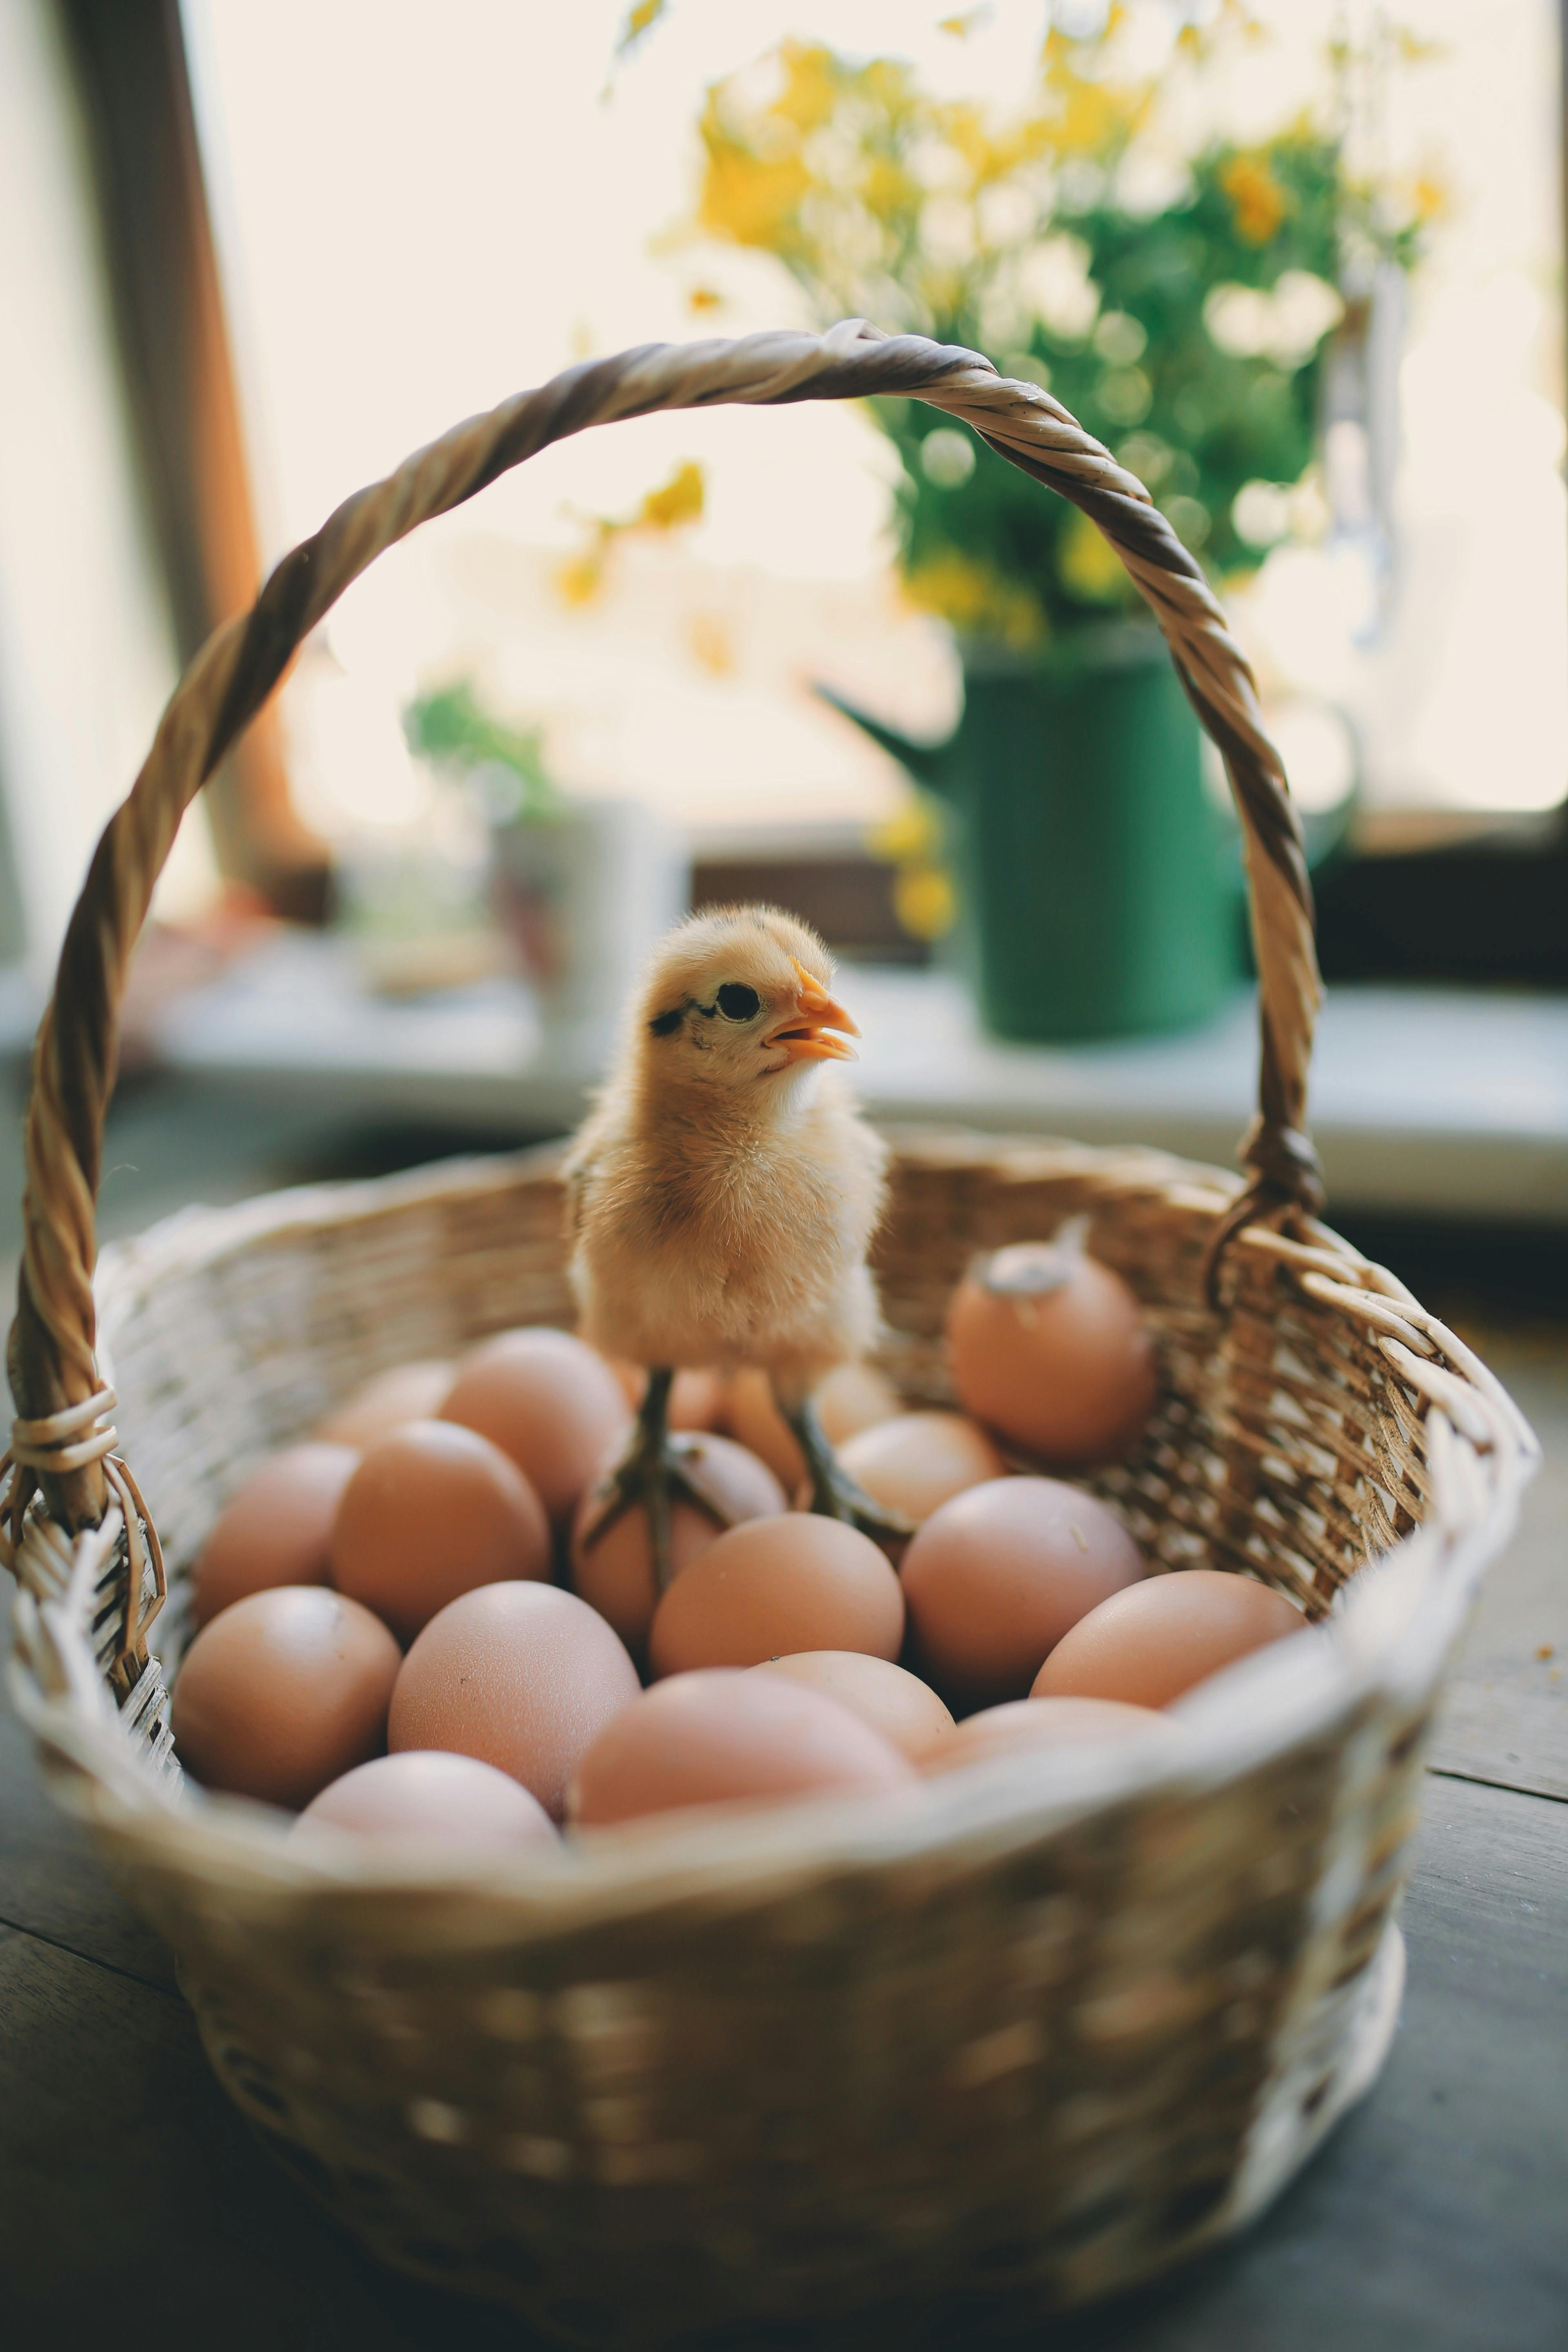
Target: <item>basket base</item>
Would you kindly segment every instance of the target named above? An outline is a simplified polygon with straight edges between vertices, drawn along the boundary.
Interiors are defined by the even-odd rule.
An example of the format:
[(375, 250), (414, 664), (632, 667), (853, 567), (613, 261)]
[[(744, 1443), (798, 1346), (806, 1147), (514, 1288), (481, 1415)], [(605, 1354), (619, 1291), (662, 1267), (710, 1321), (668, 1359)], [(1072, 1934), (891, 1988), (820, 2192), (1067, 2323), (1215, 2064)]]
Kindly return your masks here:
[(1209, 2234), (1219, 2239), (1246, 2227), (1267, 2209), (1307, 2162), (1342, 2116), (1372, 2089), (1388, 2055), (1398, 2023), (1406, 1975), (1405, 1945), (1400, 1927), (1392, 1919), (1386, 1926), (1370, 1966), (1348, 1990), (1354, 2001), (1354, 2015), (1345, 2027), (1331, 2074), (1325, 2080), (1305, 2083), (1307, 2069), (1297, 2068), (1277, 2086), (1256, 2121), (1233, 2190)]
[[(859, 2351), (870, 2328), (906, 2343), (922, 2336), (939, 2311), (975, 2326), (992, 2311), (1010, 2324), (1026, 2324), (1136, 2289), (1249, 2225), (1282, 2192), (1351, 2106), (1370, 2092), (1384, 2063), (1397, 2025), (1405, 1976), (1405, 1945), (1397, 1926), (1389, 1922), (1369, 1963), (1352, 1982), (1320, 1999), (1301, 2020), (1289, 2056), (1263, 2099), (1228, 2195), (1193, 2228), (1146, 2244), (1143, 2260), (1066, 2264), (1048, 2256), (1036, 2273), (1026, 2247), (1012, 2246), (1005, 2275), (970, 2275), (963, 2260), (908, 2312), (881, 2294), (860, 2303), (848, 2291), (831, 2308), (791, 2309), (767, 2290), (719, 2315), (710, 2305), (695, 2318), (704, 2343), (717, 2327), (759, 2326), (782, 2347), (800, 2335), (801, 2352)], [(510, 2308), (550, 2338), (602, 2352), (642, 2352), (679, 2344), (691, 2331), (664, 2293), (602, 2304), (574, 2293), (563, 2277), (546, 2283), (547, 2249), (515, 2239), (465, 2249), (417, 2237), (409, 2214), (358, 2193), (355, 2183), (375, 2189), (365, 2175), (327, 2163), (280, 2130), (271, 2103), (197, 1995), (194, 2004), (215, 2069), (269, 2152), (301, 2187), (386, 2265), (447, 2292)], [(581, 2265), (569, 2257), (563, 2269), (580, 2273)]]

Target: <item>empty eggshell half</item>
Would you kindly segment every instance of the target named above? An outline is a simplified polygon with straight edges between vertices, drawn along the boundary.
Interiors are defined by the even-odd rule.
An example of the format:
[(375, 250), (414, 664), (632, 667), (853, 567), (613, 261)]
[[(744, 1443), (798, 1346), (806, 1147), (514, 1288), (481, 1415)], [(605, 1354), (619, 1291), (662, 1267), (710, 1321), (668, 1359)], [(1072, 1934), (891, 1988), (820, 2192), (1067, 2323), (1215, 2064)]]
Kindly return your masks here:
[(1087, 1466), (1125, 1452), (1141, 1432), (1155, 1402), (1158, 1382), (1153, 1348), (1139, 1301), (1120, 1276), (1079, 1248), (1057, 1243), (1021, 1243), (998, 1251), (981, 1262), (952, 1295), (947, 1317), (948, 1350), (956, 1389), (966, 1410), (1018, 1446), (1064, 1468)]

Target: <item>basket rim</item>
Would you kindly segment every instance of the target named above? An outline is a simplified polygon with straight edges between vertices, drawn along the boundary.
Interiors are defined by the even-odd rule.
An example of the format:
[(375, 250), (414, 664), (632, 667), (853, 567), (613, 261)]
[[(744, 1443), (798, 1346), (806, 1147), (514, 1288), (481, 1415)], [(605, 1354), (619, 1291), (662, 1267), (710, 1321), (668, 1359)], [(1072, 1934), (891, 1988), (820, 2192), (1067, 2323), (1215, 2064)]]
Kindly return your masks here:
[[(1329, 1738), (1352, 1738), (1357, 1718), (1381, 1699), (1418, 1712), (1436, 1685), (1485, 1569), (1506, 1538), (1540, 1449), (1496, 1378), (1455, 1339), (1461, 1363), (1426, 1369), (1431, 1508), (1417, 1528), (1349, 1580), (1327, 1619), (1285, 1646), (1241, 1660), (1171, 1710), (1178, 1735), (1143, 1748), (1087, 1748), (1061, 1763), (1051, 1795), (1043, 1798), (1029, 1758), (997, 1759), (921, 1782), (902, 1797), (838, 1798), (672, 1816), (509, 1863), (405, 1852), (393, 1858), (323, 1837), (293, 1843), (279, 1832), (289, 1817), (231, 1796), (171, 1790), (135, 1753), (90, 1655), (90, 1578), (55, 1600), (20, 1591), (9, 1687), (62, 1801), (145, 1868), (221, 1879), (228, 1892), (295, 1910), (374, 1908), (426, 1889), (442, 1893), (440, 1939), (557, 1932), (696, 1900), (749, 1906), (853, 1872), (912, 1862), (952, 1872), (1158, 1792), (1199, 1797)], [(117, 1318), (174, 1267), (210, 1264), (293, 1229), (304, 1233), (509, 1182), (549, 1180), (562, 1147), (549, 1144), (502, 1155), (468, 1155), (384, 1177), (289, 1188), (224, 1208), (187, 1207), (103, 1253), (100, 1279), (108, 1352)], [(895, 1150), (927, 1165), (976, 1160), (1023, 1177), (1055, 1171), (1101, 1180), (1108, 1198), (1152, 1189), (1222, 1214), (1237, 1179), (1144, 1147), (1100, 1148), (949, 1129), (895, 1131)], [(1262, 1231), (1237, 1245), (1293, 1249), (1310, 1263), (1300, 1276), (1315, 1298), (1339, 1288), (1346, 1313), (1443, 1331), (1404, 1291), (1405, 1312), (1363, 1286), (1372, 1269), (1336, 1236), (1317, 1226), (1306, 1244)], [(110, 1523), (77, 1541), (104, 1546)], [(1321, 1269), (1335, 1257), (1342, 1278), (1331, 1284)]]

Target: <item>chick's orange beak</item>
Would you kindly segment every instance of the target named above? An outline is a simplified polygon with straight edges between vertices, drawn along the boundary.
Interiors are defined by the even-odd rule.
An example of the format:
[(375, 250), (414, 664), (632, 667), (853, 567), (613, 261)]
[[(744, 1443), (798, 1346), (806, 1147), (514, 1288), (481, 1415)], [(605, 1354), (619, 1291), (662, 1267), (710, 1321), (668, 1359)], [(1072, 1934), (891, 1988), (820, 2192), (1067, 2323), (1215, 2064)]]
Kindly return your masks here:
[(860, 1034), (854, 1021), (797, 960), (792, 958), (799, 982), (795, 1009), (779, 1026), (762, 1041), (764, 1048), (782, 1050), (790, 1063), (817, 1058), (856, 1060), (855, 1052), (840, 1038), (825, 1033), (837, 1030), (856, 1037)]

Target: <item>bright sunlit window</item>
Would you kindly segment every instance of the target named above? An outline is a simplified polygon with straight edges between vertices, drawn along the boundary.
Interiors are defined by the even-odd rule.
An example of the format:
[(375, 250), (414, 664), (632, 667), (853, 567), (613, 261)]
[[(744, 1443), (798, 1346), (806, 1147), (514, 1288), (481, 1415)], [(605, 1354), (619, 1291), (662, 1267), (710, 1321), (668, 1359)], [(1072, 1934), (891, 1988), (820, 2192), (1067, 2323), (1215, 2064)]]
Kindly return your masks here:
[[(437, 13), (421, 0), (184, 0), (266, 540), (274, 555), (317, 527), (334, 503), (457, 419), (587, 355), (640, 341), (812, 321), (799, 286), (772, 255), (695, 235), (704, 93), (791, 37), (909, 60), (926, 89), (1005, 112), (1036, 71), (1044, 15), (1037, 0), (997, 0), (956, 20), (894, 0), (684, 0), (617, 63), (623, 0), (451, 0)], [(851, 408), (654, 418), (554, 449), (380, 565), (332, 617), (289, 688), (297, 788), (310, 817), (334, 835), (408, 822), (424, 789), (404, 747), (398, 715), (414, 692), (462, 672), (515, 720), (545, 728), (552, 763), (569, 788), (638, 792), (711, 841), (754, 828), (860, 826), (899, 804), (896, 772), (811, 698), (809, 680), (826, 676), (910, 730), (941, 728), (959, 690), (946, 629), (904, 599), (891, 566), (892, 446)], [(1539, 810), (1561, 799), (1568, 772), (1568, 519), (1564, 519), (1554, 14), (1547, 0), (1411, 0), (1400, 16), (1427, 52), (1361, 94), (1373, 163), (1429, 191), (1427, 254), (1372, 338), (1383, 443), (1331, 424), (1322, 457), (1342, 528), (1297, 530), (1268, 484), (1249, 485), (1237, 523), (1266, 554), (1237, 609), (1272, 692), (1318, 697), (1352, 720), (1370, 809)], [(1264, 0), (1265, 31), (1215, 79), (1205, 100), (1237, 138), (1264, 137), (1291, 119), (1339, 23), (1379, 15), (1315, 0)], [(701, 517), (678, 530), (622, 531), (591, 595), (573, 593), (599, 519), (625, 520), (694, 460), (706, 477)], [(1153, 0), (1129, 11), (1149, 69), (1162, 72), (1184, 12)], [(1228, 332), (1273, 331), (1236, 312)]]

